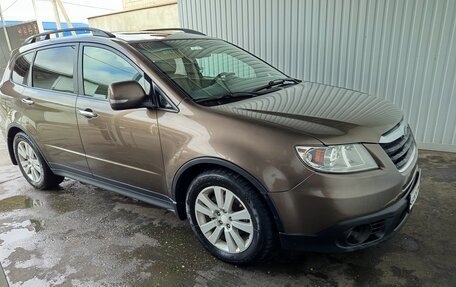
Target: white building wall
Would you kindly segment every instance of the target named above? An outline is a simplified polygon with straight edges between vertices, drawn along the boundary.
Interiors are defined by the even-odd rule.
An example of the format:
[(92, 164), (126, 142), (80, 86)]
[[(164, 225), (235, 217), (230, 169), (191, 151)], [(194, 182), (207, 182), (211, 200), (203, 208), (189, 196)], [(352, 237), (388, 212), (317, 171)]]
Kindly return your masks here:
[[(160, 28), (179, 27), (177, 2), (172, 0), (173, 1), (151, 1), (149, 2), (159, 3), (154, 6), (150, 6), (137, 8), (113, 13), (89, 17), (88, 20), (90, 26), (114, 32), (122, 31), (137, 31), (149, 29)], [(136, 4), (138, 5), (149, 1), (142, 0), (138, 0)]]
[(421, 148), (456, 152), (456, 0), (178, 0), (179, 18), (182, 27), (191, 28), (233, 42), (269, 62), (291, 76), (308, 81), (314, 81), (357, 90), (388, 99), (402, 108), (415, 133), (416, 139)]

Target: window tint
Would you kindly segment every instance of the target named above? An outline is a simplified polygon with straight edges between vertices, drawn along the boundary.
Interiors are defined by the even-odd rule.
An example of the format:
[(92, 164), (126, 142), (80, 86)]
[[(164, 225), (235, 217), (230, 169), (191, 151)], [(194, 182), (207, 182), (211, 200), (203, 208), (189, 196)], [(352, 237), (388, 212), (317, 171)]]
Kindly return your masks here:
[(59, 47), (38, 51), (32, 70), (33, 78), (33, 87), (65, 92), (74, 92), (73, 75), (73, 63), (75, 50), (75, 46), (69, 46), (65, 47)]
[(209, 56), (204, 57), (200, 58), (195, 58), (200, 68), (201, 74), (206, 77), (214, 77), (222, 73), (233, 73), (237, 76), (241, 78), (253, 78), (256, 76), (253, 68), (248, 64), (241, 59), (236, 58), (226, 53), (213, 53)]
[(13, 69), (12, 76), (12, 81), (16, 83), (26, 85), (28, 81), (29, 72), (32, 60), (33, 60), (33, 53), (29, 53), (24, 55), (17, 58)]
[[(219, 105), (222, 101), (212, 102), (209, 100), (219, 98), (236, 93), (248, 93), (267, 85), (270, 81), (285, 78), (286, 75), (242, 49), (221, 40), (203, 39), (167, 40), (165, 41), (156, 41), (132, 43), (134, 47), (146, 57), (171, 80), (189, 95), (192, 99), (197, 100), (205, 99), (209, 105)], [(244, 97), (237, 97), (238, 101)]]
[(84, 94), (88, 96), (92, 96), (97, 98), (106, 99), (108, 92), (108, 88), (111, 83), (123, 81), (134, 80), (139, 82), (144, 87), (144, 77), (140, 72), (120, 56), (106, 49), (95, 47), (84, 47), (83, 64)]

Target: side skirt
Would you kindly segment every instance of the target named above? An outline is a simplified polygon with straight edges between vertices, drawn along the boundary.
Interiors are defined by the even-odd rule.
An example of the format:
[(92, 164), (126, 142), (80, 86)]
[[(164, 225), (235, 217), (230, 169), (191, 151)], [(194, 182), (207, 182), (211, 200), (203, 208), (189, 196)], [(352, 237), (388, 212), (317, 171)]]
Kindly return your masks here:
[(176, 213), (176, 203), (170, 198), (160, 193), (154, 192), (119, 182), (102, 177), (92, 175), (92, 174), (68, 167), (61, 164), (49, 163), (51, 170), (57, 175), (70, 178), (79, 181), (96, 186), (100, 188), (120, 194), (158, 207), (163, 208)]

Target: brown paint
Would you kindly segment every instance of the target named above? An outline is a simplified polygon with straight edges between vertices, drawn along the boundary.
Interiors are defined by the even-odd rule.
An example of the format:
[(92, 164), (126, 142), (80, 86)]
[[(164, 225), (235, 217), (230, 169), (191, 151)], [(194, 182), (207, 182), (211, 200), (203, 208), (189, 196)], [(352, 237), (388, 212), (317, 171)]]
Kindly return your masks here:
[[(48, 40), (27, 45), (14, 52), (13, 59), (20, 53), (62, 43), (80, 44), (89, 43), (110, 47), (133, 62), (162, 90), (177, 109), (172, 111), (154, 108), (136, 108), (114, 111), (107, 100), (98, 100), (78, 94), (61, 93), (21, 86), (4, 77), (0, 87), (0, 129), (6, 138), (10, 126), (21, 126), (38, 144), (48, 162), (62, 165), (167, 196), (173, 199), (172, 184), (179, 169), (187, 162), (202, 157), (211, 157), (224, 160), (240, 167), (255, 178), (266, 188), (287, 233), (315, 233), (342, 220), (378, 211), (393, 203), (404, 193), (403, 188), (416, 171), (416, 155), (407, 171), (399, 172), (378, 143), (381, 136), (395, 126), (402, 117), (401, 111), (386, 101), (358, 92), (320, 84), (307, 82), (265, 95), (216, 107), (204, 107), (193, 102), (155, 70), (146, 59), (127, 42), (117, 38), (80, 36)], [(348, 174), (328, 174), (316, 172), (304, 165), (294, 149), (298, 145), (344, 144), (342, 143), (363, 143), (380, 166), (377, 170)], [(96, 117), (88, 118), (78, 113), (78, 109), (96, 112)], [(35, 101), (31, 106), (21, 103), (23, 97)], [(11, 66), (6, 69), (6, 75), (11, 72)]]

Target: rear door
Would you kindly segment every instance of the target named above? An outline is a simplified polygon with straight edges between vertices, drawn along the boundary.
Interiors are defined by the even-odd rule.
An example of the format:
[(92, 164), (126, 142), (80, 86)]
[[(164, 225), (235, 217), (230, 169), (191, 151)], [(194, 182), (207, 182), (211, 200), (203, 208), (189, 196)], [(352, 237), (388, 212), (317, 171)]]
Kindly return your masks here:
[(120, 111), (112, 110), (107, 97), (109, 85), (114, 82), (136, 80), (142, 85), (146, 92), (150, 92), (150, 83), (146, 81), (144, 73), (132, 62), (125, 56), (118, 51), (104, 45), (84, 44), (80, 50), (79, 76), (80, 84), (76, 111), (81, 137), (90, 169), (96, 177), (140, 188), (149, 191), (162, 192), (164, 184), (163, 177), (163, 164), (161, 147), (159, 135), (156, 110), (142, 108)]
[[(54, 168), (68, 168), (74, 171), (89, 172), (76, 121), (75, 108), (77, 95), (76, 90), (76, 68), (78, 43), (46, 47), (38, 50), (33, 55), (33, 64), (29, 76), (18, 79), (24, 87), (21, 94), (22, 118), (22, 123), (39, 145), (50, 165)], [(12, 79), (15, 80), (14, 72)]]

